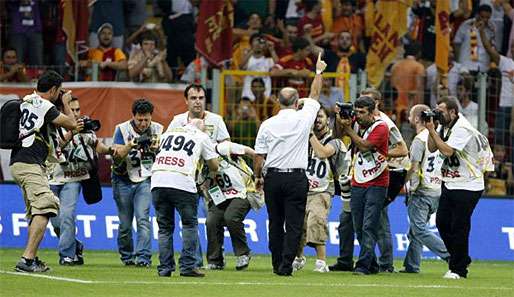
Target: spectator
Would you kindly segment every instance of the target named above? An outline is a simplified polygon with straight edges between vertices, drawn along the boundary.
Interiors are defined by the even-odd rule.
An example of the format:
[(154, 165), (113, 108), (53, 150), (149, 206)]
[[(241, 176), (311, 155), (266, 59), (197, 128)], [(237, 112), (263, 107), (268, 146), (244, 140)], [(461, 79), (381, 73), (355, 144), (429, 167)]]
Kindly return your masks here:
[(506, 148), (502, 145), (494, 145), (493, 149), (494, 159), (494, 172), (491, 172), (487, 181), (487, 195), (503, 195), (512, 194), (512, 188), (514, 181), (512, 170), (512, 163), (506, 161)]
[[(157, 2), (164, 14), (162, 21), (162, 27), (165, 31), (164, 32), (167, 36), (167, 63), (174, 73), (179, 65), (178, 60), (179, 57), (184, 67), (185, 67), (191, 63), (195, 58), (196, 53), (194, 45), (195, 38), (194, 35), (194, 29), (193, 6), (190, 0), (176, 0), (172, 1), (166, 0), (157, 0)], [(173, 76), (176, 77), (176, 72)]]
[(259, 121), (263, 121), (267, 119), (272, 116), (276, 115), (280, 109), (280, 105), (277, 101), (275, 95), (269, 96), (265, 96), (265, 81), (261, 78), (257, 77), (252, 80), (251, 85), (251, 91), (255, 98), (254, 103), (257, 113), (257, 118)]
[(257, 112), (250, 99), (246, 97), (243, 97), (237, 106), (236, 117), (233, 123), (232, 135), (234, 138), (235, 142), (248, 146), (254, 145), (254, 140), (257, 134), (257, 130), (260, 123), (257, 117)]
[(512, 50), (512, 46), (514, 43), (514, 10), (510, 3), (509, 4), (507, 0), (504, 0), (502, 4), (503, 4), (503, 9), (505, 14), (510, 20), (512, 24), (510, 30), (510, 35), (508, 39), (509, 40), (508, 44), (507, 55), (509, 57), (514, 57), (514, 50)]
[(489, 70), (490, 59), (485, 49), (477, 27), (476, 28), (476, 23), (480, 21), (487, 25), (485, 27), (485, 37), (490, 40), (494, 38), (494, 28), (489, 20), (493, 11), (489, 5), (486, 4), (479, 6), (477, 14), (474, 19), (470, 19), (461, 24), (453, 40), (455, 53), (457, 54), (457, 60), (471, 72), (475, 73), (480, 71), (484, 72)]
[(282, 35), (282, 39), (278, 39), (275, 44), (276, 51), (279, 57), (285, 56), (285, 55), (293, 53), (292, 48), (292, 41), (298, 37), (298, 27), (294, 25), (288, 24), (284, 26), (284, 22), (279, 20), (277, 23), (277, 28), (281, 31)]
[(124, 44), (125, 22), (123, 10), (123, 5), (124, 1), (89, 1), (91, 8), (91, 12), (89, 28), (89, 48), (96, 48), (100, 46), (99, 41), (100, 29), (107, 23), (111, 24), (111, 29), (113, 34), (112, 41), (112, 47), (122, 49)]
[(327, 32), (324, 27), (321, 16), (321, 8), (322, 6), (319, 0), (303, 0), (305, 14), (299, 21), (297, 25), (298, 29), (299, 35), (307, 39), (312, 39), (313, 44), (323, 45), (327, 45), (329, 40), (333, 37), (333, 33)]
[[(263, 72), (268, 72), (278, 60), (278, 57), (275, 51), (273, 42), (265, 40), (263, 35), (257, 33), (252, 35), (250, 39), (251, 49), (247, 51), (240, 65), (243, 70)], [(242, 96), (247, 97), (254, 102), (255, 98), (251, 90), (251, 82), (255, 76), (247, 75), (244, 79)], [(268, 98), (271, 93), (271, 80), (269, 76), (261, 77), (265, 83), (265, 94)], [(271, 58), (266, 56), (267, 50), (271, 54)]]
[(29, 80), (26, 74), (25, 68), (22, 64), (18, 63), (17, 54), (16, 50), (8, 46), (3, 52), (2, 56), (2, 60), (0, 64), (0, 82), (26, 82)]
[(128, 63), (129, 76), (133, 81), (140, 82), (170, 82), (172, 78), (172, 74), (171, 70), (166, 62), (166, 50), (160, 51), (155, 47), (158, 43), (156, 36), (149, 31), (142, 34), (139, 48), (135, 48), (131, 53)]
[(241, 69), (242, 62), (246, 51), (251, 48), (250, 37), (254, 34), (259, 33), (262, 27), (261, 17), (257, 14), (251, 14), (248, 20), (246, 29), (236, 28), (233, 29), (234, 44), (233, 49), (232, 61), (232, 65), (234, 69)]
[(42, 28), (39, 5), (40, 7), (40, 1), (22, 0), (17, 1), (7, 1), (7, 9), (10, 22), (8, 26), (8, 37), (9, 45), (13, 47), (18, 55), (21, 62), (33, 66), (43, 66), (43, 49)]
[(300, 94), (300, 98), (306, 96), (306, 80), (310, 75), (311, 71), (308, 69), (312, 68), (312, 62), (309, 56), (311, 52), (310, 45), (308, 41), (304, 38), (300, 37), (293, 41), (293, 54), (287, 55), (281, 58), (275, 65), (270, 72), (271, 76), (289, 76), (288, 78), (280, 79), (281, 85), (287, 85), (297, 89)]
[(471, 100), (472, 85), (473, 83), (472, 81), (463, 79), (457, 85), (457, 97), (461, 106), (461, 112), (474, 128), (477, 129), (478, 127), (478, 104)]
[(125, 55), (120, 48), (113, 47), (113, 28), (111, 24), (105, 23), (98, 29), (99, 45), (97, 48), (90, 48), (88, 54), (88, 61), (81, 61), (81, 67), (91, 67), (93, 63), (98, 63), (100, 68), (99, 79), (101, 81), (115, 81), (118, 70), (119, 71), (127, 70), (127, 63)]
[(404, 58), (394, 64), (391, 70), (391, 82), (393, 86), (398, 92), (398, 96), (395, 103), (396, 112), (398, 117), (403, 113), (405, 113), (411, 106), (423, 103), (424, 78), (425, 74), (425, 69), (423, 65), (417, 61), (419, 59), (420, 49), (420, 45), (416, 43), (408, 45), (406, 44)]
[(352, 37), (352, 45), (357, 49), (363, 49), (363, 44), (361, 45), (362, 38), (364, 34), (364, 21), (361, 15), (355, 14), (353, 6), (352, 1), (348, 0), (341, 0), (341, 14), (334, 21), (332, 27), (331, 32), (338, 34), (344, 31), (349, 32)]
[[(492, 9), (490, 21), (494, 29), (494, 40), (493, 42), (496, 46), (499, 52), (504, 53), (503, 48), (504, 50), (503, 42), (504, 44), (504, 34), (508, 34), (509, 32), (505, 32), (504, 27), (504, 15), (505, 17), (504, 9), (501, 2), (507, 2), (511, 0), (504, 0), (506, 1), (500, 0), (501, 1), (495, 0), (480, 0), (480, 4), (484, 5), (489, 5)], [(505, 47), (506, 48), (507, 44)]]

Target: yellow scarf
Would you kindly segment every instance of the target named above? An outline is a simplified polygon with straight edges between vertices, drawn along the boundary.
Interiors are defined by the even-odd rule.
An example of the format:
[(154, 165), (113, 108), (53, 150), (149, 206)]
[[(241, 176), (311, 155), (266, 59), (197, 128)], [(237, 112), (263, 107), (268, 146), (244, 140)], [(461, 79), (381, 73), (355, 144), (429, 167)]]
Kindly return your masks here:
[(343, 93), (343, 98), (344, 102), (349, 102), (351, 98), (350, 97), (350, 84), (351, 70), (351, 66), (349, 61), (349, 57), (355, 52), (355, 48), (352, 46), (349, 53), (342, 56), (339, 62), (337, 67), (336, 72), (340, 74), (336, 79), (336, 86), (342, 89)]

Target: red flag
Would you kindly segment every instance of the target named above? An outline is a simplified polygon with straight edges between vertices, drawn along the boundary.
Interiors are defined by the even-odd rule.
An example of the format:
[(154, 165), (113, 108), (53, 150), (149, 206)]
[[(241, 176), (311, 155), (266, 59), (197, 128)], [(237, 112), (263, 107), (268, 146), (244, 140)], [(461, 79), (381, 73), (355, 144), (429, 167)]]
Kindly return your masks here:
[(211, 0), (207, 1), (201, 1), (197, 25), (195, 49), (212, 64), (218, 65), (224, 61), (231, 59), (232, 53), (232, 38), (233, 16), (233, 8), (231, 0)]
[(62, 25), (62, 29), (66, 37), (66, 44), (68, 56), (70, 60), (76, 63), (76, 55), (87, 51), (88, 31), (87, 22), (79, 21), (89, 19), (88, 0), (61, 0), (60, 5), (61, 5)]

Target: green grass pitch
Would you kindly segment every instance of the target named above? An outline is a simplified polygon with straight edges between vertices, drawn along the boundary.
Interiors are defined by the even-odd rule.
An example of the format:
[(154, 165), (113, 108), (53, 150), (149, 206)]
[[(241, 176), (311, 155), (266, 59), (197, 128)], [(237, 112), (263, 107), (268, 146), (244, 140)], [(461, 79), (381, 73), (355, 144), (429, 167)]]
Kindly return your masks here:
[[(370, 276), (357, 276), (347, 272), (333, 272), (322, 274), (312, 271), (316, 259), (308, 258), (306, 267), (291, 277), (278, 277), (271, 272), (270, 256), (253, 255), (249, 269), (244, 271), (235, 271), (235, 257), (227, 257), (227, 265), (224, 271), (206, 271), (206, 278), (190, 278), (180, 277), (177, 271), (171, 278), (158, 277), (156, 267), (158, 260), (155, 254), (152, 268), (123, 267), (115, 252), (107, 252), (85, 251), (85, 266), (63, 267), (57, 264), (58, 256), (55, 250), (41, 250), (39, 256), (53, 268), (50, 273), (31, 275), (15, 273), (14, 266), (22, 251), (13, 249), (0, 249), (0, 296), (50, 296), (54, 297), (67, 296), (92, 296), (96, 297), (133, 296), (166, 297), (177, 296), (193, 297), (198, 296), (245, 296), (315, 297), (322, 296), (394, 296), (439, 297), (448, 296), (483, 297), (496, 296), (507, 297), (514, 296), (514, 262), (494, 262), (476, 261), (471, 265), (468, 279), (446, 280), (441, 277), (447, 270), (446, 262), (438, 261), (423, 261), (421, 274), (381, 274)], [(395, 261), (396, 268), (401, 268), (401, 261)], [(334, 263), (335, 259), (330, 257), (328, 263)]]

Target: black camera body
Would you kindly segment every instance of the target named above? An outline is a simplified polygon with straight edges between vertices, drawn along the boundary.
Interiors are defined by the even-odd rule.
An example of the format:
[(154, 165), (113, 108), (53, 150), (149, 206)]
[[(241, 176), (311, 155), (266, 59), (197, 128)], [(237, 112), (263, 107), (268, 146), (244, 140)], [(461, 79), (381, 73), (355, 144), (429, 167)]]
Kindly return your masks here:
[(97, 131), (101, 128), (101, 124), (99, 120), (95, 120), (91, 119), (88, 117), (83, 117), (82, 119), (84, 124), (83, 131), (87, 132), (90, 131)]
[(437, 121), (441, 122), (443, 117), (443, 116), (442, 112), (436, 109), (432, 110), (426, 110), (421, 112), (421, 120), (424, 122), (430, 122), (430, 119), (433, 119), (434, 122)]
[(144, 150), (148, 150), (152, 143), (153, 139), (152, 135), (148, 134), (142, 134), (141, 136), (134, 139), (134, 143), (136, 144), (138, 148)]
[(339, 113), (340, 117), (346, 119), (352, 118), (356, 115), (355, 114), (352, 103), (342, 103), (336, 102), (336, 104), (339, 108), (340, 109)]

